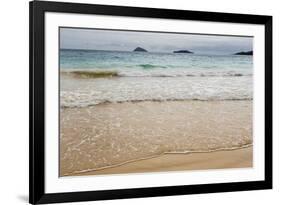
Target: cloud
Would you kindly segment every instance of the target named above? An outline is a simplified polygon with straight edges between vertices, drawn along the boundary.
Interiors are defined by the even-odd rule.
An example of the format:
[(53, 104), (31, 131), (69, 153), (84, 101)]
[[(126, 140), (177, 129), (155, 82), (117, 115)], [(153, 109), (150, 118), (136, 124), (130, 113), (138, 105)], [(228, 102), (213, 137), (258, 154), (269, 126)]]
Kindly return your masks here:
[(152, 52), (170, 52), (181, 49), (186, 49), (203, 54), (230, 54), (235, 52), (252, 50), (253, 37), (224, 36), (212, 35), (177, 34), (171, 33), (164, 33), (146, 32), (102, 30), (92, 29), (81, 29), (61, 28), (60, 33), (60, 48), (82, 49), (105, 50), (113, 50), (130, 51), (139, 46), (144, 48)]

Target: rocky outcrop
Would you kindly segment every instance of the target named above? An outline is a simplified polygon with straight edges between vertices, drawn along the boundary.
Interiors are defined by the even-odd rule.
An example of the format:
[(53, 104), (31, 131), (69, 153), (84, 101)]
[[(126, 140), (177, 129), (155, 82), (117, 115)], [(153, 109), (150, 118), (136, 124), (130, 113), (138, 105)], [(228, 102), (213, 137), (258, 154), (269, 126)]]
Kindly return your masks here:
[(178, 51), (173, 51), (173, 53), (192, 53), (190, 54), (194, 53), (188, 50), (176, 50)]
[(132, 51), (137, 52), (146, 52), (148, 51), (143, 48), (139, 47), (136, 48)]
[(243, 52), (238, 52), (233, 55), (253, 55), (253, 51), (246, 51), (248, 52), (241, 51)]

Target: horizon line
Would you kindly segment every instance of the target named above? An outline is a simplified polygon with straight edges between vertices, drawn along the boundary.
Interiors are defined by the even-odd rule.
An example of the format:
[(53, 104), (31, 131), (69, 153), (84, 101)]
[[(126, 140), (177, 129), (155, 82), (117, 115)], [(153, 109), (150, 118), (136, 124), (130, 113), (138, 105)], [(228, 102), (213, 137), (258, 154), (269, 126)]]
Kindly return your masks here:
[[(59, 48), (59, 50), (74, 50), (91, 51), (101, 51), (118, 52), (129, 52), (146, 53), (157, 53), (174, 54), (186, 54), (208, 55), (234, 55), (239, 52), (248, 52), (252, 51), (253, 53), (253, 50), (240, 50), (236, 52), (232, 53), (223, 54), (215, 53), (197, 53), (193, 51), (186, 49), (181, 49), (175, 50), (168, 52), (154, 51), (150, 51), (146, 50), (146, 52), (130, 50), (108, 50), (96, 49), (88, 48), (90, 49), (84, 48)], [(187, 50), (191, 52), (193, 53), (174, 53), (174, 51), (178, 51), (180, 50)]]

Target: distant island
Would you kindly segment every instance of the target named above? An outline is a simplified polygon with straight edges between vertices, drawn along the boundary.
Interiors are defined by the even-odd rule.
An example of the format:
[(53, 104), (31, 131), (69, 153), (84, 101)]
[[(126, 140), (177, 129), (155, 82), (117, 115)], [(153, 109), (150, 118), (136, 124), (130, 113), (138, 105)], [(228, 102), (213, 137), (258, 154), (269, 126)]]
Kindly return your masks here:
[(238, 52), (233, 55), (253, 55), (253, 51), (246, 51), (248, 52), (241, 51), (243, 52)]
[(173, 53), (192, 53), (190, 54), (194, 53), (188, 50), (176, 50), (178, 51), (173, 51)]
[(149, 52), (143, 48), (139, 47), (136, 48), (132, 51), (137, 52)]

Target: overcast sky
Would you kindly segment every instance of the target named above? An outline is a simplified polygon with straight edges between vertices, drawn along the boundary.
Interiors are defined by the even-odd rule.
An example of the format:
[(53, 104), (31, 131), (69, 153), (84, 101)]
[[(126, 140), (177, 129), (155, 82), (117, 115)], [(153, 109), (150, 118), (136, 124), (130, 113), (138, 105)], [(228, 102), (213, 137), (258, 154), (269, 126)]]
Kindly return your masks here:
[(206, 35), (177, 34), (163, 33), (138, 32), (124, 31), (97, 30), (93, 29), (80, 29), (60, 28), (60, 48), (77, 49), (107, 50), (128, 51), (132, 51), (137, 47), (141, 47), (151, 52), (172, 52), (175, 50), (186, 49), (198, 54), (232, 54), (236, 52), (252, 50), (253, 38), (249, 37), (222, 36)]

